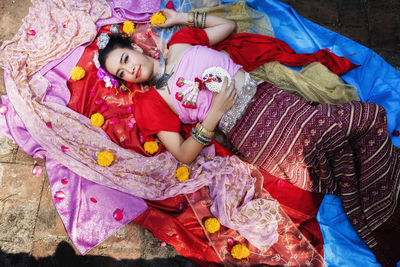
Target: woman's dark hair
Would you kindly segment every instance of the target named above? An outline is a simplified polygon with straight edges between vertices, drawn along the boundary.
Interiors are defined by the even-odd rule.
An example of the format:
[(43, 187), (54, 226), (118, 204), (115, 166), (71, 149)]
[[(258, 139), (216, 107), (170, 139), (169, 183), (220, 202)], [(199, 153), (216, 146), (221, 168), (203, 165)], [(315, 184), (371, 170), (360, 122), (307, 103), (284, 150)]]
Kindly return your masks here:
[(107, 71), (105, 65), (106, 60), (110, 52), (111, 52), (116, 49), (121, 48), (128, 48), (132, 49), (131, 42), (129, 38), (113, 35), (109, 35), (110, 38), (105, 48), (103, 49), (99, 49), (98, 56), (98, 58), (100, 65), (103, 69)]

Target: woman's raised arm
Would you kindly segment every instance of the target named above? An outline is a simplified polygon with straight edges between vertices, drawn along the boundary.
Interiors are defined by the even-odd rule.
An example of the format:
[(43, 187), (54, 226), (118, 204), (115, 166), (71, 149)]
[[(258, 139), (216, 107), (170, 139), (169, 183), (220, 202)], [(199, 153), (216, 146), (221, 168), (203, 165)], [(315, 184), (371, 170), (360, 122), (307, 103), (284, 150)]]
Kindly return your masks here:
[[(209, 39), (210, 45), (213, 45), (218, 43), (226, 38), (235, 30), (236, 24), (232, 21), (221, 17), (209, 15), (204, 15), (204, 29)], [(197, 21), (196, 25), (202, 26), (203, 21), (203, 15), (201, 12), (196, 18), (193, 13), (179, 13), (171, 9), (163, 9), (162, 12), (166, 18), (166, 20), (164, 24), (157, 26), (162, 27), (168, 27), (173, 26), (178, 24), (183, 25), (189, 25), (194, 22), (195, 18)]]

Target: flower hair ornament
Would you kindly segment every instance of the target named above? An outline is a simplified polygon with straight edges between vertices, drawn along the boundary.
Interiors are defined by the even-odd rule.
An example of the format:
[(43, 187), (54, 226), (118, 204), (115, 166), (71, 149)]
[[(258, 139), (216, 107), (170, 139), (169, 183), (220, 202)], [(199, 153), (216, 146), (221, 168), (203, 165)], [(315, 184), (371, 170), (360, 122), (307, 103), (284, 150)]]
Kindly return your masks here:
[(97, 44), (98, 48), (100, 49), (104, 49), (107, 45), (110, 39), (110, 37), (107, 33), (103, 33), (98, 37)]

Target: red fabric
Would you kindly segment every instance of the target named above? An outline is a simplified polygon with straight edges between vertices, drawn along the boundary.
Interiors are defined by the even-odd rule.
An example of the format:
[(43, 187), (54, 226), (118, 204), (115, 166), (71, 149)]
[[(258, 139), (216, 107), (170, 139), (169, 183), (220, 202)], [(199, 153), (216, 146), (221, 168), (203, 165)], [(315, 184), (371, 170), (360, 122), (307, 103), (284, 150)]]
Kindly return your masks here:
[(184, 28), (176, 32), (171, 38), (167, 45), (168, 49), (170, 45), (179, 43), (183, 43), (187, 44), (196, 45), (209, 46), (209, 39), (206, 33), (203, 29), (193, 28), (187, 27), (189, 28)]
[(134, 101), (134, 116), (137, 122), (139, 128), (144, 136), (145, 140), (148, 138), (161, 131), (180, 132), (180, 128), (181, 123), (177, 115), (172, 112), (168, 105), (164, 100), (157, 92), (153, 87), (150, 90), (144, 93), (136, 92), (133, 99)]
[[(94, 54), (97, 50), (96, 39), (91, 45), (87, 47), (77, 65), (84, 66), (86, 73), (85, 79), (78, 81), (67, 81), (71, 94), (71, 98), (68, 107), (88, 117), (97, 111), (102, 113), (105, 118), (105, 124), (101, 127), (115, 143), (123, 147), (144, 155), (146, 154), (140, 141), (140, 133), (136, 123), (130, 129), (128, 121), (134, 117), (128, 108), (133, 108), (134, 95), (127, 93), (116, 93), (115, 89), (106, 88), (103, 81), (98, 81), (96, 74), (97, 70), (92, 61)], [(146, 211), (137, 217), (134, 221), (150, 231), (158, 238), (169, 243), (182, 255), (202, 266), (217, 266), (222, 264), (209, 244), (193, 212), (182, 195), (161, 201), (146, 201), (149, 207)], [(322, 245), (323, 241), (319, 226), (314, 217), (324, 196), (303, 191), (285, 182), (283, 182), (263, 171), (265, 188), (270, 192), (272, 196), (279, 200), (288, 214), (322, 255)], [(214, 141), (218, 155), (226, 156), (232, 154), (229, 150)], [(182, 124), (181, 129), (184, 136), (189, 137), (192, 126)], [(132, 84), (129, 89), (136, 91), (140, 89), (138, 85)], [(104, 99), (104, 103), (100, 105), (95, 103), (98, 98)], [(108, 31), (109, 26), (101, 29), (100, 33)], [(109, 109), (101, 112), (103, 104)], [(116, 123), (111, 121), (116, 118), (120, 120)], [(161, 147), (160, 152), (165, 148)], [(158, 94), (158, 98), (163, 99)]]
[[(272, 37), (262, 35), (247, 33), (238, 33), (230, 36), (223, 41), (212, 47), (218, 51), (225, 50), (230, 56), (235, 63), (242, 65), (245, 71), (251, 71), (263, 64), (268, 62), (275, 61), (291, 66), (301, 66), (307, 63), (318, 61), (323, 64), (336, 74), (341, 75), (359, 66), (354, 64), (347, 59), (336, 55), (328, 51), (323, 49), (311, 54), (298, 54), (287, 44), (283, 41)], [(197, 45), (204, 45), (209, 46), (209, 40), (204, 30), (191, 28), (185, 28), (175, 33), (168, 45), (179, 43), (187, 43)]]

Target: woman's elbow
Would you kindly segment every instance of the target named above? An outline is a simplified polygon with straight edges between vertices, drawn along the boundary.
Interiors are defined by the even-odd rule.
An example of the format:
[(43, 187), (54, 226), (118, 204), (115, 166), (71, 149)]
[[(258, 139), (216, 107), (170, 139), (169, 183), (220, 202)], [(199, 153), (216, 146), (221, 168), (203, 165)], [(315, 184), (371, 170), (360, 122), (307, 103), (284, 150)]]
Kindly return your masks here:
[(229, 20), (229, 24), (228, 25), (230, 34), (231, 33), (233, 33), (236, 29), (236, 22), (231, 20)]

